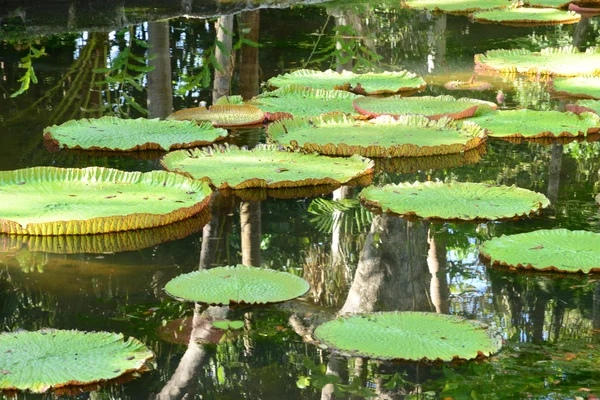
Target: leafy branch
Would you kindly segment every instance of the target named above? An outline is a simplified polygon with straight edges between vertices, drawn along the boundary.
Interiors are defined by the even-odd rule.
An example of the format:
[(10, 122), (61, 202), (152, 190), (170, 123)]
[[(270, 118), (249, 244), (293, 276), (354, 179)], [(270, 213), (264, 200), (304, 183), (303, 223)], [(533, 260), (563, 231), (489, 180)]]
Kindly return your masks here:
[(10, 96), (13, 98), (19, 96), (29, 89), (31, 83), (37, 84), (38, 80), (34, 70), (33, 64), (33, 60), (41, 57), (48, 54), (45, 53), (45, 48), (37, 49), (29, 43), (28, 48), (28, 53), (25, 57), (21, 58), (21, 62), (18, 67), (25, 69), (25, 74), (17, 81), (21, 83), (21, 87), (15, 92)]

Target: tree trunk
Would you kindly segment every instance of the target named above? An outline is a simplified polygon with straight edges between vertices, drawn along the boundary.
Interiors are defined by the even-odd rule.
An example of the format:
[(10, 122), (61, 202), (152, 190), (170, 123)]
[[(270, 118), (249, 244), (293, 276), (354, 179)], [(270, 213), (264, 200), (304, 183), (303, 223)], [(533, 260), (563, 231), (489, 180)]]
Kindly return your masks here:
[(213, 104), (221, 97), (229, 95), (230, 91), (232, 72), (232, 36), (234, 19), (233, 15), (219, 17), (215, 23), (216, 33), (216, 41), (220, 42), (222, 46), (215, 46), (215, 57), (220, 68), (215, 68), (213, 90)]
[(261, 240), (261, 201), (242, 201), (240, 205), (241, 245), (242, 253), (242, 264), (245, 265), (259, 267), (261, 264), (260, 250)]
[(148, 118), (164, 118), (171, 114), (173, 107), (173, 93), (171, 71), (171, 60), (169, 36), (169, 22), (150, 22), (148, 25), (148, 41), (150, 46), (149, 53), (150, 57), (149, 61), (149, 65), (155, 69), (147, 74), (147, 100)]
[(558, 197), (559, 188), (560, 182), (560, 177), (562, 164), (563, 144), (552, 144), (552, 152), (551, 159), (549, 167), (549, 176), (547, 192), (547, 196), (553, 206)]
[(228, 234), (231, 223), (231, 214), (233, 210), (235, 200), (235, 196), (227, 197), (223, 197), (219, 192), (215, 192), (210, 203), (212, 219), (203, 229), (202, 241), (200, 254), (199, 269), (215, 267), (219, 259), (218, 255), (219, 251), (224, 251), (225, 241), (225, 236)]
[(428, 236), (429, 249), (428, 253), (427, 262), (431, 276), (430, 293), (432, 303), (437, 313), (445, 314), (449, 314), (449, 290), (446, 273), (446, 266), (447, 262), (446, 255), (446, 237), (442, 234), (435, 234), (430, 228)]
[[(239, 67), (240, 73), (240, 93), (244, 100), (249, 99), (259, 94), (259, 48), (254, 46), (243, 44), (240, 50), (240, 63)], [(257, 43), (259, 42), (260, 10), (241, 13), (239, 19), (241, 29), (250, 29), (250, 32), (243, 34), (245, 38)]]

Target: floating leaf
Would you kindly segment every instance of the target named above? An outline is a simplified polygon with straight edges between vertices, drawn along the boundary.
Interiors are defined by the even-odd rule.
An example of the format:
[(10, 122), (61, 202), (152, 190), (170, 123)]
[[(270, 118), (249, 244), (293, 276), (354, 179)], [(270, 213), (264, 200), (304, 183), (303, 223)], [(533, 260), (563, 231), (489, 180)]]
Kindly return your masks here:
[(220, 189), (228, 188), (235, 189), (256, 188), (272, 188), (295, 187), (319, 185), (340, 185), (363, 176), (370, 175), (373, 170), (373, 162), (359, 156), (344, 159), (327, 157), (311, 154), (281, 151), (275, 146), (262, 145), (250, 150), (243, 149), (233, 146), (221, 147), (205, 150), (179, 151), (167, 154), (160, 163), (167, 169), (197, 179), (206, 181)]
[(565, 0), (524, 0), (524, 4), (531, 7), (554, 8), (563, 8), (567, 6), (570, 2), (571, 1)]
[(487, 130), (488, 136), (493, 137), (520, 137), (531, 138), (573, 136), (584, 136), (600, 131), (600, 116), (590, 113), (585, 113), (578, 115), (569, 112), (565, 113), (554, 111), (537, 111), (525, 109), (517, 110), (504, 110), (486, 114), (469, 120)]
[(492, 85), (489, 82), (472, 80), (474, 81), (462, 81), (459, 80), (455, 81), (450, 81), (444, 84), (445, 89), (455, 91), (455, 90), (478, 91), (483, 91), (492, 89)]
[(215, 105), (223, 105), (228, 104), (243, 105), (244, 103), (242, 96), (238, 95), (233, 95), (235, 96), (223, 96), (218, 99), (214, 104)]
[(364, 189), (360, 194), (360, 200), (367, 205), (381, 209), (386, 212), (407, 217), (416, 217), (426, 219), (461, 220), (496, 220), (526, 216), (546, 207), (550, 204), (549, 200), (542, 194), (513, 186), (493, 186), (481, 183), (474, 183), (454, 182), (450, 183), (432, 182), (416, 183), (412, 184), (408, 183), (392, 184), (381, 187), (370, 186)]
[(488, 51), (484, 54), (475, 54), (475, 67), (482, 71), (489, 71), (501, 73), (520, 73), (536, 75), (576, 76), (581, 75), (600, 75), (600, 48), (588, 48), (584, 53), (572, 46), (567, 46), (562, 48), (546, 48), (538, 52), (532, 52), (526, 49), (506, 50), (494, 50)]
[(594, 113), (600, 115), (600, 100), (580, 100), (574, 104), (570, 104), (566, 105), (566, 109), (574, 113), (579, 114), (589, 112)]
[(271, 139), (292, 148), (301, 148), (308, 151), (315, 151), (322, 154), (344, 156), (358, 154), (369, 157), (431, 156), (463, 152), (484, 144), (486, 139), (485, 132), (476, 125), (466, 123), (460, 128), (452, 121), (448, 119), (433, 121), (418, 115), (404, 116), (397, 119), (387, 116), (379, 117), (373, 120), (359, 122), (344, 116), (329, 116), (310, 120), (306, 119), (284, 120), (276, 122), (270, 125), (267, 132)]
[(594, 77), (580, 76), (582, 77), (564, 78), (555, 78), (551, 83), (550, 88), (556, 95), (579, 98), (600, 100), (600, 77)]
[(503, 235), (485, 242), (480, 247), (480, 253), (494, 265), (499, 265), (517, 268), (532, 269), (542, 271), (552, 271), (578, 273), (600, 272), (600, 234), (586, 231), (572, 231), (564, 229), (557, 229), (553, 230), (538, 230), (533, 232), (510, 235)]
[(45, 235), (76, 235), (115, 232), (161, 226), (187, 218), (201, 211), (210, 201), (211, 189), (204, 183), (164, 171), (140, 172), (126, 172), (108, 168), (94, 167), (82, 169), (66, 169), (50, 167), (35, 167), (27, 169), (0, 172), (0, 232), (12, 234)]
[(379, 312), (381, 313), (360, 314), (342, 317), (322, 324), (314, 332), (315, 338), (336, 351), (353, 356), (390, 360), (417, 361), (440, 361), (469, 360), (488, 356), (498, 351), (501, 347), (501, 341), (499, 337), (492, 335), (484, 324), (452, 315), (416, 312)]
[(54, 125), (45, 129), (44, 138), (59, 148), (108, 151), (166, 150), (170, 150), (211, 144), (227, 137), (227, 130), (214, 128), (209, 122), (199, 125), (192, 122), (182, 121), (163, 121), (156, 119), (123, 119), (112, 117), (104, 117), (97, 119), (70, 120), (60, 125)]
[(284, 272), (241, 265), (233, 266), (219, 267), (203, 270), (181, 275), (168, 282), (165, 287), (165, 291), (173, 297), (184, 300), (215, 305), (227, 305), (231, 303), (261, 304), (287, 301), (304, 295), (309, 290), (309, 284), (297, 276)]
[(143, 371), (147, 368), (145, 364), (154, 357), (153, 353), (134, 337), (124, 341), (123, 335), (106, 332), (84, 332), (72, 330), (61, 330), (46, 329), (32, 332), (25, 331), (0, 333), (0, 370), (10, 371), (10, 374), (0, 374), (0, 390), (27, 390), (37, 393), (45, 392), (51, 388), (86, 385), (110, 380), (135, 371)]
[(394, 116), (409, 115), (422, 115), (434, 120), (437, 120), (444, 117), (449, 117), (453, 119), (461, 119), (474, 116), (477, 111), (489, 111), (497, 108), (496, 104), (489, 102), (475, 99), (465, 98), (456, 99), (451, 96), (443, 96), (433, 97), (429, 96), (404, 98), (400, 96), (395, 96), (383, 98), (379, 98), (365, 97), (357, 99), (353, 102), (355, 109), (362, 114), (374, 117), (382, 115), (390, 115)]
[(233, 127), (254, 125), (262, 123), (265, 117), (263, 112), (259, 109), (253, 106), (245, 104), (221, 104), (214, 105), (207, 109), (206, 107), (199, 107), (181, 110), (173, 113), (166, 120), (189, 120), (199, 122), (206, 121), (211, 122), (214, 126), (223, 127)]
[[(336, 90), (314, 89), (308, 88), (298, 85), (289, 85), (271, 92), (264, 93), (254, 98), (249, 104), (255, 105), (267, 114), (289, 113), (293, 116), (317, 116), (326, 113), (336, 113), (357, 114), (352, 104), (353, 100), (363, 97), (352, 93)], [(275, 118), (268, 118), (272, 120)]]
[(240, 329), (244, 327), (244, 323), (245, 322), (241, 321), (218, 320), (212, 322), (212, 326), (224, 330), (236, 330)]
[(563, 11), (551, 8), (529, 8), (514, 8), (494, 10), (479, 11), (471, 15), (471, 19), (475, 22), (490, 23), (497, 23), (505, 25), (518, 26), (541, 26), (559, 24), (568, 24), (577, 23), (581, 18), (580, 14), (570, 11)]
[(327, 70), (323, 72), (312, 70), (302, 69), (296, 71), (275, 77), (268, 80), (268, 84), (273, 87), (279, 88), (288, 85), (298, 85), (315, 89), (326, 89), (331, 90), (336, 89), (343, 90), (354, 91), (358, 94), (372, 95), (377, 94), (391, 94), (424, 89), (426, 85), (425, 81), (417, 75), (408, 71), (357, 74), (350, 71), (344, 71), (340, 73), (331, 70)]
[(469, 13), (480, 10), (484, 10), (498, 8), (506, 8), (511, 6), (512, 2), (509, 0), (405, 0), (403, 4), (409, 8), (456, 13)]

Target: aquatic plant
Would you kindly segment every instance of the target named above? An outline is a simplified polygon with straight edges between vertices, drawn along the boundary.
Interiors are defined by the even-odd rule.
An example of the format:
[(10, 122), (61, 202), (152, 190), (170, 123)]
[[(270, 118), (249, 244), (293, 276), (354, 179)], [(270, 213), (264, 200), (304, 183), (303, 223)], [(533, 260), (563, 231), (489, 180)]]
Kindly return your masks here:
[(154, 358), (154, 354), (139, 341), (133, 338), (125, 340), (122, 334), (103, 332), (87, 332), (68, 330), (45, 329), (38, 331), (5, 332), (0, 334), (0, 389), (28, 391), (42, 393), (54, 388), (87, 385), (114, 379), (129, 373), (147, 370), (146, 363)]
[(470, 17), (474, 22), (487, 23), (496, 23), (504, 25), (519, 26), (540, 26), (560, 24), (570, 24), (577, 23), (581, 18), (580, 14), (570, 11), (563, 11), (551, 8), (528, 8), (523, 7), (519, 8), (514, 8), (480, 11), (473, 13)]
[(581, 100), (573, 104), (567, 104), (566, 107), (567, 110), (577, 114), (588, 112), (594, 113), (600, 115), (600, 100)]
[(124, 231), (161, 226), (187, 218), (199, 212), (208, 204), (212, 192), (207, 184), (164, 171), (140, 172), (126, 172), (108, 168), (92, 167), (81, 169), (68, 169), (49, 167), (35, 167), (26, 169), (0, 172), (0, 232), (11, 234), (50, 235), (77, 235)]
[(284, 188), (321, 185), (340, 185), (361, 177), (369, 175), (373, 172), (373, 162), (357, 155), (346, 159), (341, 159), (321, 156), (314, 154), (281, 151), (277, 146), (260, 145), (251, 150), (240, 148), (235, 146), (215, 147), (206, 150), (178, 151), (167, 154), (160, 162), (167, 169), (192, 178), (208, 182), (219, 189), (276, 188)]
[(490, 356), (501, 348), (501, 339), (489, 332), (487, 326), (479, 322), (465, 319), (457, 316), (431, 313), (413, 312), (382, 312), (345, 316), (322, 324), (315, 330), (314, 335), (319, 342), (344, 355), (389, 360), (416, 361), (445, 361), (468, 360)]
[(453, 220), (493, 220), (522, 217), (536, 212), (541, 209), (549, 206), (549, 200), (542, 194), (513, 186), (493, 186), (481, 183), (454, 182), (450, 183), (435, 182), (390, 184), (380, 187), (371, 186), (364, 189), (359, 196), (360, 200), (366, 205), (380, 209), (385, 212), (413, 218)]
[(226, 138), (228, 134), (226, 130), (214, 127), (209, 123), (198, 124), (186, 121), (162, 121), (158, 119), (123, 119), (112, 117), (104, 117), (96, 119), (71, 120), (59, 125), (50, 126), (44, 129), (44, 139), (59, 148), (110, 151), (169, 150), (207, 145)]
[(180, 121), (185, 120), (200, 122), (209, 122), (216, 127), (236, 127), (254, 125), (262, 123), (265, 119), (265, 115), (261, 110), (254, 106), (245, 104), (235, 104), (230, 103), (226, 104), (220, 104), (211, 106), (207, 109), (206, 107), (197, 107), (177, 111), (168, 116), (166, 120), (176, 120)]
[(499, 8), (506, 8), (511, 6), (512, 2), (509, 0), (404, 0), (403, 5), (410, 8), (461, 14), (470, 13), (479, 10), (483, 10)]
[(514, 268), (532, 269), (538, 271), (550, 271), (583, 273), (600, 272), (600, 234), (586, 231), (572, 231), (564, 229), (556, 229), (552, 230), (537, 230), (532, 232), (496, 237), (483, 243), (479, 249), (482, 256), (489, 260), (492, 265), (499, 265)]
[(563, 96), (570, 97), (587, 99), (600, 100), (600, 76), (596, 77), (580, 76), (581, 77), (563, 78), (556, 78), (551, 81), (550, 87), (552, 92), (559, 96)]
[(165, 291), (170, 295), (178, 299), (215, 305), (244, 304), (262, 304), (286, 301), (305, 295), (309, 288), (308, 282), (296, 276), (285, 272), (240, 265), (213, 268), (180, 275), (168, 282), (165, 286)]

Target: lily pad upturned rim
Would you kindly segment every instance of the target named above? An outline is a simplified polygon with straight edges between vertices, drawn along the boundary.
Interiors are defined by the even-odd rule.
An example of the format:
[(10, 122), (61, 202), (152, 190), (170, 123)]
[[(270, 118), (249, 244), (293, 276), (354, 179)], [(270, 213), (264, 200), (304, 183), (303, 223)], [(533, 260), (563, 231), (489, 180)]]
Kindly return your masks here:
[[(511, 3), (509, 0), (505, 1), (498, 0), (496, 6), (485, 8), (478, 6), (474, 6), (472, 5), (465, 8), (458, 8), (454, 7), (450, 8), (438, 5), (434, 5), (440, 1), (430, 1), (434, 4), (428, 6), (425, 4), (427, 1), (420, 0), (422, 4), (418, 6), (419, 0), (408, 0), (401, 3), (407, 8), (417, 9), (428, 10), (447, 13), (452, 14), (462, 14), (460, 15), (468, 14), (472, 12), (484, 9), (488, 9), (505, 8), (510, 7)], [(479, 3), (488, 5), (492, 2), (485, 0)], [(468, 3), (468, 1), (463, 1), (463, 3)]]
[[(548, 88), (550, 92), (559, 97), (564, 97), (584, 99), (595, 100), (600, 100), (600, 80), (600, 76), (577, 76), (579, 77), (560, 78), (556, 78), (550, 81), (548, 85)], [(588, 93), (578, 92), (574, 90), (569, 90), (562, 85), (563, 82), (567, 83), (571, 80), (585, 80), (587, 79), (591, 80), (596, 82), (595, 90), (599, 93), (598, 95), (593, 95)]]
[[(542, 252), (544, 249), (544, 236), (550, 236), (550, 240), (554, 237), (561, 236), (569, 240), (569, 244), (574, 244), (576, 248), (577, 244), (588, 243), (590, 239), (595, 238), (597, 242), (600, 242), (600, 234), (593, 232), (581, 230), (572, 231), (565, 229), (541, 229), (535, 231), (509, 235), (504, 235), (485, 241), (479, 248), (480, 256), (488, 263), (492, 266), (506, 267), (512, 270), (523, 270), (547, 272), (566, 274), (591, 274), (600, 273), (600, 256), (596, 265), (585, 270), (577, 262), (577, 254), (571, 255), (577, 268), (569, 269), (562, 268), (553, 264), (551, 259), (549, 258), (547, 263), (532, 262), (524, 253), (525, 250), (529, 250)], [(522, 249), (517, 247), (518, 258), (522, 260), (517, 262), (509, 261), (501, 255), (495, 254), (494, 248), (500, 245), (506, 249), (511, 244), (504, 242), (524, 241), (539, 238), (539, 239), (527, 249)], [(557, 249), (554, 244), (551, 249)], [(570, 251), (577, 252), (577, 248)]]
[[(581, 19), (581, 15), (571, 11), (563, 11), (552, 8), (534, 8), (520, 7), (515, 9), (499, 9), (480, 11), (474, 13), (470, 15), (470, 19), (477, 23), (496, 24), (519, 27), (524, 26), (528, 27), (557, 25), (564, 24), (572, 24), (576, 23)], [(561, 16), (563, 19), (549, 20), (544, 20), (536, 19), (535, 15), (539, 13), (549, 13), (551, 12)], [(494, 14), (505, 13), (507, 12), (518, 14), (511, 18), (493, 18)], [(517, 15), (522, 12), (524, 16)], [(527, 16), (527, 12), (532, 14)]]
[[(180, 301), (194, 302), (211, 305), (222, 305), (237, 304), (242, 305), (269, 304), (285, 302), (305, 295), (310, 289), (310, 284), (302, 278), (289, 273), (266, 268), (255, 267), (238, 264), (234, 266), (224, 266), (211, 268), (180, 275), (167, 282), (164, 288), (165, 292), (170, 296)], [(216, 297), (225, 295), (222, 293), (212, 294), (207, 292), (207, 288), (201, 285), (203, 280), (207, 281), (205, 285), (209, 285), (212, 290), (221, 286), (213, 280), (227, 279), (227, 283), (236, 282), (235, 279), (243, 279), (245, 275), (247, 279), (240, 283), (243, 289), (253, 289), (251, 280), (247, 278), (248, 274), (253, 275), (260, 280), (265, 279), (274, 284), (278, 281), (285, 280), (285, 286), (290, 286), (284, 288), (288, 293), (284, 295), (273, 296), (273, 287), (269, 287), (269, 293), (259, 300), (246, 297), (238, 292), (238, 299), (229, 298), (224, 302)], [(186, 290), (197, 290), (191, 294), (186, 294)], [(264, 287), (254, 287), (258, 290), (266, 290)], [(179, 288), (183, 285), (189, 288)]]
[(494, 87), (489, 82), (481, 81), (476, 81), (472, 82), (466, 81), (455, 80), (453, 81), (448, 81), (443, 85), (445, 89), (453, 91), (458, 91), (462, 90), (467, 91), (481, 91), (490, 90)]
[[(238, 127), (258, 125), (263, 123), (265, 118), (263, 111), (254, 106), (248, 104), (227, 103), (223, 104), (217, 104), (213, 105), (208, 108), (202, 106), (175, 111), (167, 117), (167, 120), (179, 120), (206, 121), (211, 122), (213, 126), (229, 128)], [(233, 120), (229, 120), (217, 117), (220, 115), (233, 116)], [(241, 120), (236, 120), (241, 114), (246, 114), (246, 118)], [(207, 118), (200, 118), (203, 114)]]
[[(349, 91), (361, 95), (370, 95), (393, 94), (423, 90), (427, 85), (421, 76), (407, 70), (399, 71), (387, 71), (380, 73), (373, 73), (371, 72), (360, 74), (345, 70), (340, 73), (329, 69), (324, 71), (305, 69), (298, 70), (271, 78), (267, 82), (268, 85), (275, 88), (280, 88), (288, 85), (295, 84), (302, 86), (312, 87), (297, 81), (298, 78), (309, 77), (316, 75), (331, 75), (333, 79), (339, 79), (338, 84), (331, 87), (313, 87), (316, 89), (340, 90)], [(350, 86), (350, 82), (365, 77), (386, 77), (387, 74), (390, 79), (402, 79), (415, 80), (414, 84), (406, 86), (402, 86), (392, 89), (367, 91), (360, 81), (361, 88)], [(285, 84), (285, 80), (291, 81)]]
[(566, 107), (567, 111), (569, 111), (579, 115), (580, 114), (587, 112), (595, 114), (600, 115), (600, 100), (581, 100), (573, 104), (567, 104)]
[(183, 220), (198, 213), (208, 205), (213, 192), (208, 185), (202, 182), (196, 182), (186, 177), (180, 176), (163, 171), (139, 172), (129, 172), (103, 167), (71, 168), (43, 167), (33, 167), (24, 169), (9, 171), (0, 171), (0, 187), (8, 185), (21, 185), (30, 182), (61, 182), (72, 181), (76, 182), (84, 180), (97, 183), (107, 178), (120, 183), (148, 181), (152, 185), (163, 187), (170, 181), (170, 186), (185, 186), (189, 191), (191, 196), (196, 196), (197, 202), (192, 206), (179, 208), (167, 213), (159, 214), (140, 212), (124, 215), (105, 216), (79, 220), (69, 220), (29, 223), (24, 227), (18, 222), (0, 217), (0, 232), (11, 234), (40, 235), (76, 235), (106, 233), (157, 227)]
[[(436, 96), (402, 97), (397, 95), (390, 97), (382, 98), (366, 97), (358, 98), (353, 101), (353, 106), (360, 114), (372, 117), (376, 117), (384, 115), (390, 115), (395, 117), (399, 117), (403, 115), (422, 115), (432, 120), (438, 120), (442, 118), (447, 117), (455, 120), (473, 117), (477, 111), (478, 107), (483, 106), (489, 107), (493, 110), (497, 109), (497, 105), (493, 103), (482, 100), (469, 98), (456, 98), (452, 96), (444, 95)], [(448, 112), (430, 115), (417, 113), (413, 112), (409, 113), (381, 113), (373, 111), (369, 111), (364, 104), (382, 102), (392, 101), (396, 99), (399, 103), (406, 102), (432, 101), (449, 102), (454, 104), (461, 103), (465, 103), (463, 110), (456, 112)]]
[[(377, 213), (384, 212), (391, 215), (399, 216), (406, 219), (413, 220), (446, 221), (454, 221), (458, 222), (463, 221), (471, 222), (484, 221), (499, 221), (525, 217), (532, 215), (549, 206), (550, 202), (546, 196), (540, 193), (514, 186), (494, 186), (482, 183), (460, 182), (453, 182), (449, 183), (428, 181), (424, 182), (390, 184), (379, 187), (375, 186), (370, 186), (363, 189), (359, 195), (360, 202), (371, 210)], [(503, 191), (501, 190), (516, 191), (525, 194), (533, 198), (535, 195), (535, 206), (530, 207), (526, 210), (519, 210), (492, 217), (481, 215), (471, 218), (458, 215), (453, 215), (450, 217), (442, 217), (438, 215), (425, 215), (417, 210), (415, 210), (416, 206), (411, 206), (409, 210), (400, 211), (391, 209), (395, 205), (383, 204), (377, 200), (369, 199), (368, 197), (371, 191), (379, 191), (387, 189), (416, 189), (422, 190), (432, 186), (434, 187), (451, 186), (460, 187), (491, 188), (494, 190)], [(392, 191), (401, 195), (397, 190)]]
[(313, 153), (305, 153), (294, 151), (289, 151), (275, 145), (259, 145), (250, 150), (232, 145), (216, 146), (203, 149), (185, 150), (181, 150), (170, 153), (161, 159), (161, 165), (166, 169), (185, 176), (192, 179), (205, 182), (218, 189), (230, 189), (234, 190), (256, 188), (278, 189), (283, 188), (298, 188), (306, 186), (331, 185), (340, 186), (365, 176), (372, 175), (374, 170), (374, 161), (356, 154), (346, 160), (359, 163), (360, 162), (364, 165), (364, 169), (359, 173), (346, 180), (342, 181), (330, 177), (324, 178), (310, 178), (299, 180), (283, 180), (271, 182), (262, 178), (255, 178), (247, 179), (237, 184), (232, 185), (227, 182), (217, 185), (208, 176), (200, 177), (195, 177), (190, 173), (174, 167), (171, 165), (188, 158), (212, 157), (221, 153), (236, 152), (261, 152), (261, 151), (285, 154), (293, 154), (299, 157), (321, 157), (332, 158)]
[[(57, 391), (56, 389), (63, 390), (72, 387), (83, 387), (95, 384), (111, 382), (122, 377), (135, 372), (144, 372), (148, 370), (147, 363), (151, 361), (155, 358), (155, 354), (140, 341), (130, 336), (126, 341), (123, 334), (103, 331), (92, 331), (64, 330), (47, 328), (36, 331), (27, 331), (5, 332), (0, 333), (0, 344), (4, 338), (16, 339), (27, 336), (40, 336), (45, 339), (49, 339), (54, 340), (63, 336), (71, 337), (70, 344), (74, 343), (72, 337), (87, 340), (101, 340), (118, 341), (124, 352), (128, 347), (133, 346), (131, 353), (142, 356), (138, 359), (133, 355), (128, 357), (124, 360), (130, 362), (131, 366), (124, 370), (117, 370), (113, 371), (111, 376), (106, 376), (85, 382), (74, 379), (42, 386), (39, 382), (37, 386), (31, 385), (26, 385), (2, 384), (2, 381), (9, 382), (13, 373), (4, 365), (0, 361), (0, 366), (2, 370), (2, 377), (0, 377), (0, 391), (26, 391), (34, 393), (43, 393), (51, 389)], [(33, 352), (40, 349), (34, 345), (28, 352)], [(78, 370), (74, 370), (73, 376), (76, 376)], [(13, 347), (11, 352), (16, 351)]]
[[(438, 120), (432, 120), (419, 115), (406, 115), (396, 118), (389, 116), (382, 116), (368, 121), (358, 122), (349, 117), (332, 115), (309, 119), (298, 118), (291, 120), (282, 120), (271, 124), (267, 130), (267, 135), (275, 142), (296, 149), (332, 156), (342, 156), (359, 155), (372, 158), (389, 157), (423, 157), (458, 153), (470, 150), (485, 145), (487, 138), (484, 130), (476, 124), (463, 123), (460, 128), (453, 120), (446, 118)], [(432, 146), (422, 146), (410, 144), (388, 147), (371, 144), (367, 146), (357, 145), (349, 145), (345, 143), (333, 143), (321, 144), (308, 142), (301, 145), (296, 141), (285, 142), (281, 141), (290, 131), (310, 126), (318, 128), (319, 125), (336, 124), (348, 124), (352, 126), (359, 124), (378, 124), (396, 124), (404, 126), (422, 126), (434, 129), (452, 129), (461, 130), (471, 138), (463, 144), (459, 144)]]
[[(229, 134), (226, 130), (213, 127), (210, 123), (206, 122), (198, 125), (190, 121), (167, 121), (156, 119), (139, 118), (135, 119), (123, 119), (110, 116), (106, 116), (97, 119), (87, 118), (76, 120), (70, 120), (58, 125), (49, 126), (44, 129), (44, 135), (45, 145), (51, 150), (65, 149), (89, 151), (112, 152), (127, 152), (159, 150), (164, 151), (201, 146), (209, 145), (226, 138)], [(165, 146), (159, 143), (150, 141), (124, 148), (112, 146), (102, 142), (110, 141), (111, 137), (107, 139), (97, 138), (97, 144), (85, 145), (79, 144), (71, 145), (61, 138), (61, 132), (65, 130), (74, 129), (75, 133), (68, 133), (68, 142), (76, 139), (78, 135), (85, 134), (94, 126), (93, 132), (101, 132), (98, 128), (93, 125), (113, 124), (122, 125), (121, 130), (134, 134), (130, 125), (145, 125), (154, 124), (158, 126), (164, 126), (164, 134), (174, 138), (170, 146)], [(194, 135), (199, 137), (207, 133), (212, 133), (213, 137), (209, 138), (196, 138), (190, 141), (182, 142), (176, 140), (177, 133), (172, 130), (178, 126), (194, 132)], [(89, 140), (89, 135), (82, 140)], [(147, 135), (148, 139), (152, 137)]]
[[(459, 316), (426, 312), (402, 311), (365, 313), (345, 315), (324, 323), (317, 327), (314, 332), (315, 339), (320, 343), (326, 346), (332, 351), (347, 357), (362, 357), (373, 359), (390, 361), (435, 363), (444, 362), (453, 362), (486, 358), (498, 352), (502, 346), (502, 342), (499, 336), (491, 332), (489, 326), (479, 321), (467, 319)], [(412, 319), (416, 318), (425, 320), (428, 327), (439, 319), (441, 323), (458, 324), (468, 324), (472, 329), (471, 334), (479, 335), (479, 331), (484, 334), (476, 340), (487, 342), (485, 348), (469, 350), (470, 356), (462, 356), (455, 354), (452, 358), (444, 357), (428, 357), (424, 355), (418, 359), (400, 355), (385, 355), (381, 353), (376, 354), (371, 350), (358, 348), (362, 346), (369, 346), (370, 340), (354, 340), (351, 347), (348, 343), (342, 346), (335, 343), (335, 336), (340, 336), (347, 340), (348, 335), (344, 333), (344, 328), (357, 332), (356, 327), (352, 325), (354, 321), (364, 322), (365, 318), (369, 322), (374, 322), (373, 328), (377, 329), (369, 335), (368, 330), (364, 337), (377, 337), (377, 330), (389, 330), (384, 334), (394, 342), (394, 334), (402, 329), (393, 325), (393, 319), (401, 319), (404, 318)], [(439, 336), (439, 340), (445, 341), (450, 334), (442, 330), (436, 330), (430, 333)], [(397, 346), (391, 345), (385, 350), (389, 353), (396, 351)], [(385, 324), (377, 323), (378, 318), (385, 318)], [(427, 338), (428, 342), (421, 345), (427, 346), (431, 339)], [(411, 324), (407, 324), (407, 328), (410, 332)], [(423, 328), (419, 327), (419, 332), (423, 332)], [(449, 346), (444, 341), (444, 346)], [(327, 336), (334, 336), (333, 339)]]

